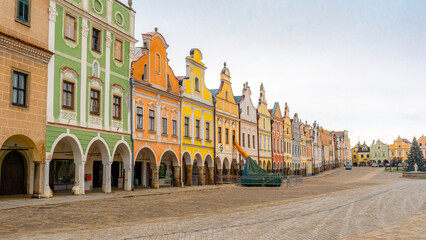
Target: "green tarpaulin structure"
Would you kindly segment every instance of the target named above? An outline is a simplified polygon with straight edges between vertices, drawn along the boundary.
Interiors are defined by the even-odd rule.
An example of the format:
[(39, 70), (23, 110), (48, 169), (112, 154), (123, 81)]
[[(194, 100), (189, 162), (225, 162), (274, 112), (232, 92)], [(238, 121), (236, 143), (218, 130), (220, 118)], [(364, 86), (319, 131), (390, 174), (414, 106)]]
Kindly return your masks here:
[(270, 173), (258, 166), (256, 162), (250, 157), (246, 157), (246, 163), (244, 169), (243, 175), (241, 179), (241, 184), (244, 186), (281, 186), (282, 180), (282, 174), (280, 173)]

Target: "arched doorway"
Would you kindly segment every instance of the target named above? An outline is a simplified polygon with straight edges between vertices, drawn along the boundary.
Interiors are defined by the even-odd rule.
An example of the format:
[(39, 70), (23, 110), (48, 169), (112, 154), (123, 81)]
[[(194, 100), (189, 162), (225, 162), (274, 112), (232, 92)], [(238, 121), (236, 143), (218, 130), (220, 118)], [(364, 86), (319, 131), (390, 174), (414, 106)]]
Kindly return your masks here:
[(173, 186), (180, 185), (180, 165), (178, 161), (177, 156), (172, 150), (167, 150), (163, 152), (163, 153), (160, 160), (159, 179), (159, 185), (162, 186)]
[[(204, 179), (204, 175), (203, 171), (199, 171), (203, 165), (203, 163), (201, 155), (198, 153), (196, 154), (195, 154), (192, 167), (192, 185), (203, 185), (203, 181), (201, 181), (199, 180)], [(201, 178), (202, 176), (203, 178)]]
[[(149, 186), (153, 187), (152, 176), (152, 167), (157, 165), (156, 160), (157, 162), (156, 157), (153, 150), (149, 147), (143, 146), (145, 147), (140, 148), (136, 156), (135, 164), (135, 186), (143, 187), (147, 187)], [(138, 185), (136, 185), (137, 182)]]
[(13, 150), (6, 155), (2, 162), (1, 167), (1, 178), (0, 195), (26, 194), (26, 166), (25, 159), (23, 155), (17, 151)]
[(214, 165), (212, 158), (210, 154), (206, 155), (204, 163), (204, 171), (205, 175), (204, 182), (205, 185), (213, 185), (214, 183), (214, 169), (213, 165)]
[(88, 189), (98, 189), (102, 188), (103, 192), (111, 192), (111, 187), (109, 181), (107, 184), (106, 179), (108, 179), (105, 175), (109, 169), (109, 164), (110, 156), (109, 152), (108, 147), (103, 139), (99, 138), (98, 139), (94, 138), (88, 146), (86, 156), (85, 173), (86, 175), (85, 180), (87, 184)]
[[(186, 151), (186, 152), (183, 153), (182, 158), (182, 180), (184, 185), (186, 186), (190, 186), (192, 183), (192, 164), (191, 166), (192, 161), (190, 153)], [(191, 171), (191, 175), (190, 173), (188, 177), (188, 172)]]

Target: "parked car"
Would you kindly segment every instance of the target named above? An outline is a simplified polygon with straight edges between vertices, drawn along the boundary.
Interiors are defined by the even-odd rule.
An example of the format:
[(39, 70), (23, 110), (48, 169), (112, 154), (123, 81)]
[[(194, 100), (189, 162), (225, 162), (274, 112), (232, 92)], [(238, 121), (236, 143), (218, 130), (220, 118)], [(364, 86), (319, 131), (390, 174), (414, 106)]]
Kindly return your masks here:
[(385, 167), (390, 167), (390, 165), (391, 164), (387, 163), (386, 162)]
[(372, 163), (372, 167), (378, 167), (377, 163)]
[(352, 169), (352, 165), (351, 164), (347, 164), (345, 167), (346, 170), (351, 170)]
[(380, 162), (379, 167), (383, 167), (385, 166), (381, 163)]

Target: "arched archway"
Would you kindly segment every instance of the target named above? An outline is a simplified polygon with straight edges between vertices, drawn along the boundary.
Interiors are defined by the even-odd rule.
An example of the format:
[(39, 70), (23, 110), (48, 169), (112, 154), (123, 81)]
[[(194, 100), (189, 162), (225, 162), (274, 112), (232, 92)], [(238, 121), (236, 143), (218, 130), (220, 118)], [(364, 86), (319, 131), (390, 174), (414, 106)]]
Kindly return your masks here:
[(204, 179), (204, 184), (207, 185), (213, 185), (214, 183), (214, 165), (212, 157), (210, 154), (206, 154), (204, 162), (204, 172), (205, 176)]
[(191, 186), (192, 184), (192, 159), (190, 153), (187, 151), (185, 151), (182, 155), (182, 180), (185, 186)]
[(261, 167), (265, 170), (267, 170), (267, 165), (266, 161), (263, 161), (263, 167)]
[(34, 196), (38, 197), (42, 196), (44, 188), (39, 184), (35, 185), (33, 181), (35, 177), (37, 182), (40, 182), (42, 176), (41, 160), (39, 150), (33, 141), (25, 135), (18, 134), (8, 137), (0, 146), (0, 195), (10, 195), (20, 193), (34, 194)]
[(204, 164), (203, 161), (201, 154), (197, 152), (194, 156), (193, 162), (192, 165), (192, 185), (202, 185), (203, 183), (204, 176), (203, 169)]
[(177, 154), (171, 149), (166, 149), (162, 154), (160, 161), (160, 166), (158, 174), (159, 180), (159, 185), (162, 186), (179, 186), (180, 184), (180, 163), (179, 163)]
[(157, 173), (157, 160), (153, 149), (146, 145), (139, 149), (136, 155), (135, 164), (135, 185), (145, 187), (150, 186), (153, 188), (159, 188), (158, 181), (156, 183), (154, 178), (153, 180), (153, 172)]
[(86, 157), (83, 153), (82, 148), (78, 139), (74, 134), (63, 134), (56, 139), (51, 148), (52, 152), (49, 156), (51, 157), (49, 168), (49, 185), (53, 192), (58, 191), (69, 190), (76, 195), (80, 195), (85, 193), (85, 181), (84, 177), (85, 169)]
[(215, 183), (222, 184), (223, 170), (223, 165), (222, 161), (220, 157), (216, 157), (214, 162), (215, 172)]
[(267, 170), (268, 172), (272, 172), (272, 164), (269, 160), (267, 163)]
[(225, 158), (223, 162), (223, 175), (230, 175), (230, 163), (228, 159), (229, 158)]
[(87, 184), (86, 188), (91, 189), (102, 188), (102, 192), (111, 192), (111, 184), (108, 180), (110, 179), (107, 173), (110, 169), (110, 163), (111, 159), (109, 149), (107, 144), (103, 138), (96, 137), (89, 143), (87, 148), (86, 155), (85, 174), (87, 174), (87, 178), (85, 179)]
[(114, 147), (112, 159), (111, 170), (111, 176), (112, 186), (117, 188), (126, 190), (127, 191), (131, 191), (132, 185), (132, 170), (131, 168), (133, 163), (132, 162), (131, 150), (129, 146), (126, 141), (120, 140), (122, 141), (117, 142), (116, 146)]

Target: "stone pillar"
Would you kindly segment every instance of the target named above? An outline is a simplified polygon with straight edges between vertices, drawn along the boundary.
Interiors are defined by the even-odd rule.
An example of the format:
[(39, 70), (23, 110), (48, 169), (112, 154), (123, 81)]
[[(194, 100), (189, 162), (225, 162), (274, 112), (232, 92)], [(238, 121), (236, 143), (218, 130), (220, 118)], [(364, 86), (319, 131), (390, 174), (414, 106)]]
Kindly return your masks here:
[(223, 175), (222, 177), (223, 173), (223, 169), (218, 169), (218, 184), (223, 184)]
[(50, 165), (51, 159), (47, 160), (46, 158), (44, 166), (44, 186), (43, 197), (45, 198), (49, 198), (53, 197), (53, 193), (49, 185), (49, 179)]
[(132, 170), (130, 165), (128, 165), (124, 164), (125, 175), (124, 176), (124, 191), (131, 191), (132, 189), (132, 183), (131, 185), (132, 179)]
[(43, 177), (43, 171), (44, 163), (38, 162), (34, 162), (34, 177), (33, 194), (33, 198), (39, 198), (43, 197), (44, 184), (43, 183), (44, 178)]
[(197, 166), (198, 170), (198, 185), (204, 185), (204, 167), (202, 166)]
[(151, 188), (156, 189), (160, 188), (159, 187), (159, 166), (153, 165), (151, 165), (152, 176), (151, 187)]
[(147, 162), (143, 161), (142, 164), (142, 174), (141, 174), (142, 176), (141, 185), (145, 187), (148, 186), (147, 179)]
[(181, 167), (179, 166), (174, 166), (173, 169), (174, 167), (173, 179), (174, 177), (173, 182), (174, 182), (173, 186), (176, 187), (180, 187), (181, 185), (181, 174), (180, 170), (181, 172)]
[(210, 185), (214, 185), (214, 167), (208, 167), (208, 184)]
[(85, 187), (84, 170), (84, 166), (86, 162), (87, 161), (77, 161), (79, 162), (75, 162), (76, 167), (75, 168), (75, 181), (74, 186), (72, 189), (72, 193), (75, 195), (84, 195), (85, 193)]
[(107, 162), (103, 162), (103, 175), (102, 188), (102, 192), (106, 193), (110, 193), (111, 191), (111, 174), (112, 158), (110, 158)]
[(188, 186), (192, 186), (192, 171), (193, 165), (186, 165), (186, 171), (187, 175), (186, 176), (186, 180), (185, 185)]

